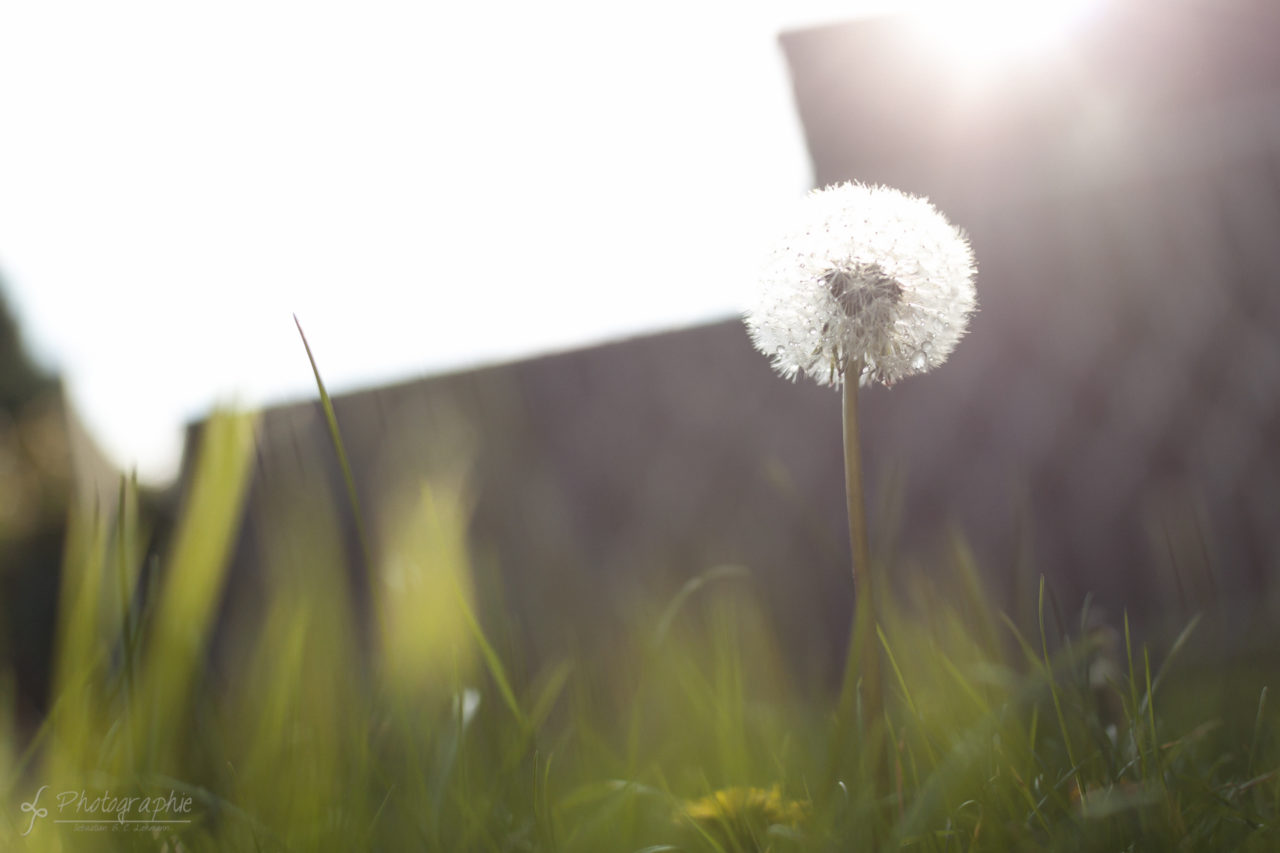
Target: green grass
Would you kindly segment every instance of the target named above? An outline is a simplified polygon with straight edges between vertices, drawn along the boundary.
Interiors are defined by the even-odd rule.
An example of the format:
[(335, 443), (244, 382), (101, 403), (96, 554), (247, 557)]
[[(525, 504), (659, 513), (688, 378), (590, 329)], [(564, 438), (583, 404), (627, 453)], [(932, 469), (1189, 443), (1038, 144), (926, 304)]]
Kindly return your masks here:
[[(709, 570), (669, 598), (638, 603), (608, 647), (528, 670), (502, 633), (492, 603), (478, 600), (468, 552), (465, 482), (431, 482), (375, 530), (362, 525), (363, 550), (376, 575), (368, 618), (354, 612), (335, 519), (350, 495), (331, 495), (311, 484), (264, 485), (261, 552), (269, 569), (250, 613), (219, 617), (230, 547), (239, 524), (252, 460), (253, 418), (226, 413), (210, 421), (179, 523), (159, 565), (143, 573), (148, 527), (129, 482), (112, 511), (73, 513), (67, 542), (52, 712), (33, 738), (13, 730), (9, 702), (0, 711), (1, 850), (771, 851), (1280, 850), (1280, 738), (1268, 686), (1278, 671), (1268, 656), (1229, 659), (1199, 622), (1157, 649), (1138, 642), (1126, 620), (1087, 630), (1067, 624), (1042, 583), (1033, 624), (1023, 626), (992, 607), (962, 544), (935, 574), (947, 581), (912, 583), (899, 599), (885, 602), (879, 636), (887, 714), (874, 720), (836, 686), (800, 682), (788, 664), (746, 570)], [(156, 815), (191, 823), (119, 825), (94, 831), (53, 820), (92, 817), (58, 794), (140, 798), (191, 798), (187, 809)]]

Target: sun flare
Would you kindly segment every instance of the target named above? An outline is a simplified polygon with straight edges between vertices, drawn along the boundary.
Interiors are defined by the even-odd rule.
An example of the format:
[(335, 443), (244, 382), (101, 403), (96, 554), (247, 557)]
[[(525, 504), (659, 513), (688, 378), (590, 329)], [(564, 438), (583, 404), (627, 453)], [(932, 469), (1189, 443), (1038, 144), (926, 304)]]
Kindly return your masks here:
[(978, 0), (959, 2), (925, 2), (915, 9), (914, 15), (922, 32), (942, 50), (958, 59), (963, 65), (977, 69), (1015, 60), (1033, 59), (1065, 41), (1097, 12), (1103, 0), (1043, 0), (1035, 3), (1016, 0)]

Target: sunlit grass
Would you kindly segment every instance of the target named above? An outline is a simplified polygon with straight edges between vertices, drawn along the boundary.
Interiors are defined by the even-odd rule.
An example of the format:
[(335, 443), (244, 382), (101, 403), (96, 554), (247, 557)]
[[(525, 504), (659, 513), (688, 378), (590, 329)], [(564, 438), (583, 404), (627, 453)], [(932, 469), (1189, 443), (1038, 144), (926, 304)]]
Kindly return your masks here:
[[(855, 691), (798, 679), (746, 569), (720, 566), (699, 575), (675, 595), (641, 602), (618, 625), (618, 642), (530, 669), (492, 626), (501, 613), (477, 598), (466, 534), (468, 498), (460, 479), (424, 483), (368, 530), (369, 577), (348, 563), (336, 522), (348, 499), (308, 482), (261, 484), (259, 598), (242, 613), (222, 613), (223, 585), (252, 467), (254, 419), (229, 413), (210, 420), (174, 536), (156, 564), (145, 565), (148, 525), (127, 482), (116, 507), (74, 511), (68, 535), (52, 711), (34, 739), (18, 737), (6, 701), (0, 850), (496, 850), (578, 851), (915, 850), (1271, 850), (1280, 848), (1277, 716), (1267, 691), (1274, 660), (1221, 660), (1198, 622), (1159, 648), (1145, 644), (1122, 616), (1113, 623), (1066, 616), (1043, 584), (1026, 625), (994, 609), (961, 542), (929, 581), (917, 581), (880, 611), (886, 716), (869, 719)], [(58, 802), (64, 791), (132, 797), (191, 797), (187, 808), (149, 815), (188, 823), (116, 825), (94, 831), (53, 820), (99, 817)], [(368, 608), (356, 607), (352, 583), (369, 583)]]

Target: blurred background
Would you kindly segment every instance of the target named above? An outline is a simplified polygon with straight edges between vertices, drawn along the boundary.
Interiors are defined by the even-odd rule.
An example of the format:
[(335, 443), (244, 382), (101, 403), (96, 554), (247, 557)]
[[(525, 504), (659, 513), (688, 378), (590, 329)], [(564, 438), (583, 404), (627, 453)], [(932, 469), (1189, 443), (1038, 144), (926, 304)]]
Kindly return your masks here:
[[(421, 481), (467, 483), (476, 588), (502, 644), (533, 661), (606, 644), (632, 606), (719, 566), (739, 570), (767, 601), (796, 668), (820, 680), (838, 672), (851, 601), (837, 393), (775, 378), (737, 320), (776, 210), (810, 186), (856, 178), (926, 195), (970, 234), (978, 259), (979, 314), (950, 362), (931, 374), (865, 394), (863, 429), (875, 546), (901, 579), (956, 570), (958, 536), (1011, 609), (1031, 606), (1041, 572), (1070, 613), (1090, 594), (1113, 622), (1124, 607), (1145, 630), (1162, 631), (1205, 609), (1234, 614), (1241, 633), (1274, 602), (1280, 498), (1280, 63), (1273, 49), (1280, 16), (1265, 3), (1104, 1), (1055, 5), (953, 4), (880, 15), (886, 8), (649, 6), (626, 15), (574, 6), (490, 10), (226, 5), (200, 18), (154, 3), (100, 10), (16, 3), (0, 14), (0, 265), (33, 362), (7, 332), (16, 395), (4, 435), (33, 474), (6, 478), (13, 507), (46, 506), (5, 539), (9, 644), (37, 663), (49, 611), (25, 603), (53, 589), (66, 494), (109, 504), (120, 472), (138, 469), (158, 518), (180, 506), (200, 419), (217, 400), (262, 404), (257, 463), (223, 614), (250, 606), (262, 571), (258, 506), (285, 483), (329, 490), (353, 567), (362, 549), (291, 312), (299, 314), (331, 390), (370, 526), (398, 517)], [(22, 432), (26, 419), (48, 416), (58, 428)]]
[(642, 9), (605, 11), (577, 0), (524, 4), (229, 2), (209, 11), (131, 0), (109, 9), (73, 2), (7, 3), (0, 16), (0, 266), (35, 359), (63, 377), (67, 392), (111, 460), (156, 484), (175, 477), (183, 426), (223, 401), (263, 404), (311, 394), (311, 374), (298, 349), (290, 314), (298, 314), (325, 359), (326, 375), (336, 391), (560, 349), (735, 313), (771, 208), (808, 188), (811, 178), (776, 36), (780, 30), (872, 11), (885, 3), (652, 4)]

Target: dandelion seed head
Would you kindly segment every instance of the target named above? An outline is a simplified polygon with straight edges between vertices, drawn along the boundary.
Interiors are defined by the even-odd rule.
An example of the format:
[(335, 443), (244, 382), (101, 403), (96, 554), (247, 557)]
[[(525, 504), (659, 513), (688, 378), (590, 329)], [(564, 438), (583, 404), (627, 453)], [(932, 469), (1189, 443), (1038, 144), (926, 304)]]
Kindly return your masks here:
[(776, 371), (792, 380), (802, 374), (826, 385), (841, 385), (849, 361), (861, 367), (860, 382), (890, 385), (906, 377), (932, 369), (946, 360), (964, 332), (976, 302), (973, 281), (976, 265), (966, 237), (928, 201), (889, 188), (850, 182), (814, 191), (806, 198), (797, 222), (774, 248), (762, 272), (758, 298), (745, 319), (755, 347), (771, 358)]

